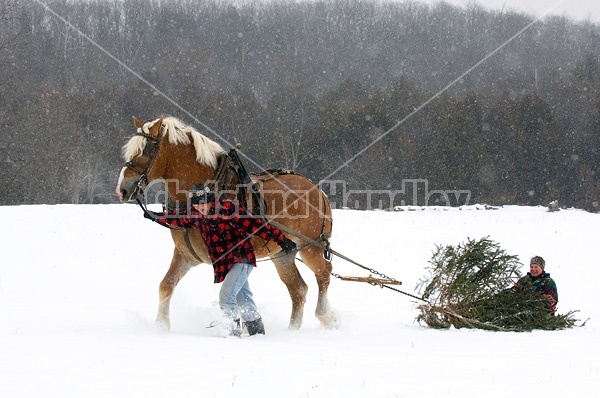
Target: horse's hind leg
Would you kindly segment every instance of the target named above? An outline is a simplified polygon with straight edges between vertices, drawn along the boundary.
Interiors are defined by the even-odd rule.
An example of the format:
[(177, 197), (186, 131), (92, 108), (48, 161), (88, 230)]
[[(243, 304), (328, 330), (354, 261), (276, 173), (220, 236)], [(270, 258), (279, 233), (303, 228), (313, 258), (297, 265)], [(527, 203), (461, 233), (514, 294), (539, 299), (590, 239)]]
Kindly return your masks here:
[(336, 322), (335, 315), (330, 306), (327, 295), (332, 269), (331, 263), (324, 258), (324, 250), (315, 246), (310, 245), (300, 251), (301, 257), (308, 267), (314, 272), (318, 287), (318, 299), (315, 314), (323, 327), (328, 328), (334, 327)]
[(190, 266), (181, 255), (176, 248), (169, 268), (160, 284), (159, 289), (159, 305), (156, 319), (156, 323), (162, 328), (169, 330), (170, 328), (170, 301), (175, 288), (178, 283), (186, 274), (189, 270)]
[(273, 257), (272, 259), (280, 278), (287, 287), (292, 303), (292, 311), (289, 326), (290, 329), (299, 329), (302, 324), (304, 307), (308, 288), (307, 285), (300, 274), (295, 264), (294, 255), (286, 255), (282, 256), (280, 252)]

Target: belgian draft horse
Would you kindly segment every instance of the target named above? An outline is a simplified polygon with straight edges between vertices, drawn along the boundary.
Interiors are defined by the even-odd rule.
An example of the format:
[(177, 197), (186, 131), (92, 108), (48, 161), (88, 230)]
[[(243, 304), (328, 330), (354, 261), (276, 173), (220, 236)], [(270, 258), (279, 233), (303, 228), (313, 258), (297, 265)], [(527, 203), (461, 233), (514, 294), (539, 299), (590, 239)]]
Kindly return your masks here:
[[(222, 146), (174, 117), (161, 118), (143, 123), (134, 117), (136, 133), (122, 148), (122, 154), (126, 164), (121, 170), (116, 189), (117, 196), (124, 202), (136, 200), (141, 191), (151, 182), (160, 180), (164, 182), (169, 202), (188, 204), (188, 191), (193, 184), (210, 181), (214, 178), (220, 156), (228, 156)], [(328, 302), (328, 290), (332, 265), (325, 257), (325, 242), (320, 238), (324, 235), (330, 235), (332, 228), (331, 208), (326, 195), (305, 177), (295, 173), (279, 174), (266, 173), (260, 176), (252, 176), (253, 181), (258, 183), (266, 208), (266, 217), (287, 227), (286, 236), (297, 243), (302, 261), (315, 273), (318, 289), (318, 299), (315, 314), (323, 327), (330, 328), (334, 326), (335, 316)], [(196, 229), (175, 229), (170, 231), (175, 246), (170, 266), (159, 287), (159, 304), (156, 322), (166, 329), (170, 328), (169, 314), (171, 297), (177, 284), (193, 266), (203, 263), (211, 264), (205, 243)], [(292, 308), (289, 329), (297, 329), (301, 327), (308, 287), (295, 265), (295, 255), (284, 255), (277, 244), (273, 242), (266, 243), (254, 235), (252, 242), (258, 258), (270, 257), (275, 266), (279, 276), (287, 288), (292, 302)], [(301, 236), (323, 242), (323, 247), (301, 241)]]

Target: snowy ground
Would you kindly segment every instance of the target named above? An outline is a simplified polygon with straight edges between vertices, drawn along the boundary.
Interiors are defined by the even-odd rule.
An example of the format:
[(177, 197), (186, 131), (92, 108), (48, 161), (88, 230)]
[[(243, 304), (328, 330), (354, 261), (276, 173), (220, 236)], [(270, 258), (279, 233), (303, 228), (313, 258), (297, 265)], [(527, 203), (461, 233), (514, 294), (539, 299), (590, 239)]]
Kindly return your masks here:
[[(0, 393), (2, 397), (350, 397), (596, 397), (600, 386), (600, 315), (596, 277), (599, 262), (597, 252), (600, 215), (572, 209), (549, 214), (544, 207), (507, 207), (497, 210), (483, 210), (483, 206), (387, 212), (334, 211), (333, 249), (404, 282), (400, 288), (412, 294), (437, 244), (453, 244), (488, 236), (526, 264), (529, 257), (538, 253), (547, 259), (547, 270), (559, 284), (559, 313), (580, 309), (578, 319), (590, 319), (585, 327), (553, 332), (508, 333), (473, 330), (433, 330), (415, 323), (415, 300), (392, 291), (358, 283), (332, 280), (329, 297), (341, 320), (338, 330), (322, 330), (314, 316), (316, 285), (306, 266), (298, 265), (310, 287), (303, 329), (296, 331), (287, 330), (291, 302), (270, 261), (261, 263), (250, 279), (268, 334), (241, 339), (221, 338), (208, 326), (219, 314), (216, 302), (219, 285), (213, 285), (210, 265), (194, 268), (179, 285), (172, 303), (172, 331), (167, 333), (154, 329), (158, 284), (167, 269), (173, 247), (167, 230), (145, 220), (135, 205), (0, 207), (2, 254), (0, 265)], [(342, 275), (367, 276), (364, 270), (335, 258), (334, 271)]]

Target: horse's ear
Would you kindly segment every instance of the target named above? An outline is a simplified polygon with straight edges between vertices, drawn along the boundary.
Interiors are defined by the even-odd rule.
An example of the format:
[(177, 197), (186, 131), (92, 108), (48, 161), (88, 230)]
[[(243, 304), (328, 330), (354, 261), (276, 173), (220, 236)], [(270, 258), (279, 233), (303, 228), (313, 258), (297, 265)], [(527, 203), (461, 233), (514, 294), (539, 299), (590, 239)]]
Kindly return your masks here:
[(138, 120), (134, 115), (133, 118), (134, 126), (138, 129), (142, 128), (143, 124), (142, 122)]

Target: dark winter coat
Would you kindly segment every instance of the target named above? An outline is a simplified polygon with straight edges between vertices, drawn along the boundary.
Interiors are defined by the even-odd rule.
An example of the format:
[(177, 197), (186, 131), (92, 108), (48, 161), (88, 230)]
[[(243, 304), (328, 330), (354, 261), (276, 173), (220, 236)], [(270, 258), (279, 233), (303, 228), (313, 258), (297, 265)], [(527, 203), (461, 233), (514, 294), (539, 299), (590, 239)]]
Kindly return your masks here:
[(266, 241), (272, 240), (280, 243), (286, 238), (280, 230), (264, 222), (260, 218), (254, 217), (235, 201), (220, 198), (205, 216), (193, 207), (183, 213), (170, 212), (157, 214), (157, 222), (166, 225), (198, 229), (207, 246), (214, 270), (214, 282), (218, 283), (223, 281), (227, 273), (235, 263), (245, 263), (256, 267), (256, 257), (250, 239), (254, 234)]
[(513, 289), (517, 290), (529, 285), (533, 285), (536, 292), (538, 292), (545, 296), (549, 297), (549, 303), (548, 308), (550, 313), (554, 314), (558, 300), (557, 286), (553, 279), (551, 278), (549, 273), (544, 272), (535, 278), (529, 271), (527, 274), (518, 280)]

